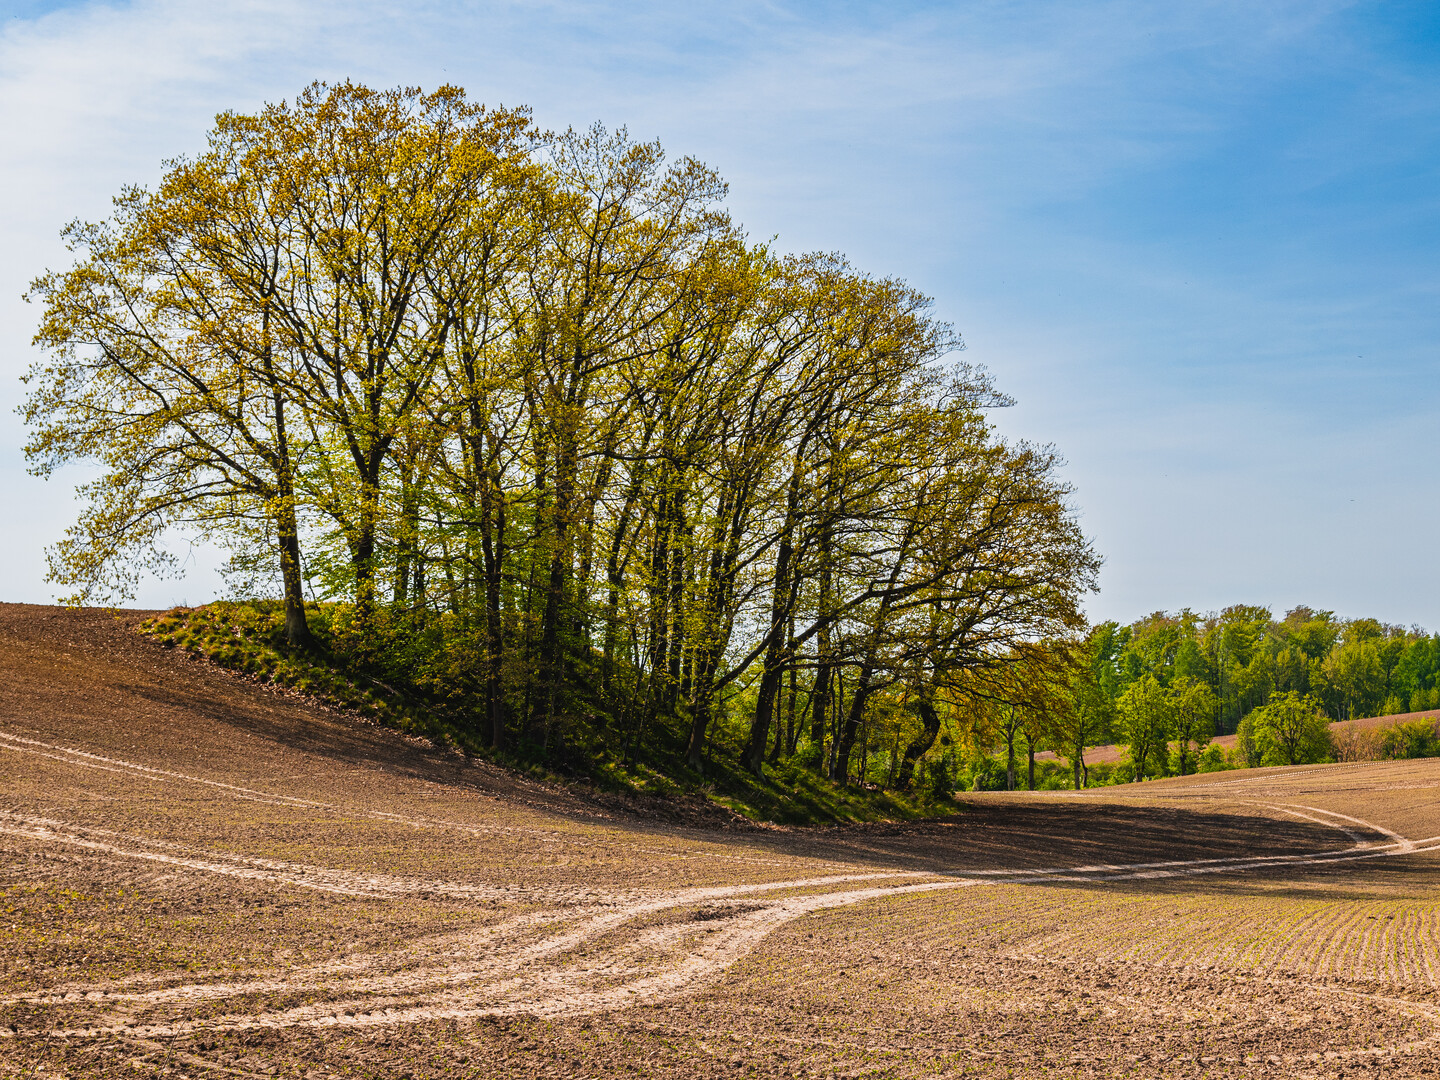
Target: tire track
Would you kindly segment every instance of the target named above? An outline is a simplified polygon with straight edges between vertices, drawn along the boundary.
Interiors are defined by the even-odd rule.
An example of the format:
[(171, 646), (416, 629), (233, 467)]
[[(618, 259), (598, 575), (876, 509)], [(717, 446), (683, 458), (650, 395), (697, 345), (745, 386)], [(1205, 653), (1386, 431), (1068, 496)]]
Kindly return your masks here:
[[(185, 849), (177, 845), (105, 833), (123, 844), (95, 838), (97, 831), (8, 813), (0, 816), (0, 831), (52, 843), (67, 843), (118, 858), (153, 859), (186, 869), (375, 898), (424, 893), (468, 901), (521, 901), (564, 906), (473, 930), (427, 939), (390, 952), (292, 970), (281, 976), (232, 982), (195, 983), (135, 992), (73, 984), (64, 991), (2, 998), (0, 1004), (97, 1009), (105, 1014), (85, 1025), (10, 1031), (9, 1036), (164, 1037), (200, 1031), (277, 1027), (369, 1026), (497, 1015), (571, 1015), (660, 1000), (711, 982), (779, 926), (814, 912), (888, 898), (981, 886), (1152, 880), (1371, 859), (1433, 848), (1409, 841), (1303, 854), (1011, 871), (984, 870), (927, 875), (912, 871), (889, 871), (653, 892), (526, 890), (370, 875)], [(344, 1000), (232, 1013), (205, 1019), (145, 1017), (156, 1010), (258, 996), (333, 992), (343, 978)], [(725, 903), (655, 927), (634, 926), (646, 918), (689, 906)], [(863, 888), (836, 891), (833, 886), (877, 881)]]
[(207, 851), (168, 842), (0, 810), (0, 834), (44, 842), (60, 843), (116, 857), (152, 861), (200, 872), (323, 891), (363, 899), (390, 899), (404, 897), (442, 897), (464, 901), (492, 903), (504, 902), (618, 906), (656, 895), (684, 897), (680, 902), (724, 898), (756, 891), (816, 887), (881, 878), (926, 876), (923, 872), (898, 870), (830, 875), (772, 882), (721, 886), (700, 886), (679, 891), (576, 889), (542, 886), (470, 884), (431, 879), (360, 873), (230, 853)]

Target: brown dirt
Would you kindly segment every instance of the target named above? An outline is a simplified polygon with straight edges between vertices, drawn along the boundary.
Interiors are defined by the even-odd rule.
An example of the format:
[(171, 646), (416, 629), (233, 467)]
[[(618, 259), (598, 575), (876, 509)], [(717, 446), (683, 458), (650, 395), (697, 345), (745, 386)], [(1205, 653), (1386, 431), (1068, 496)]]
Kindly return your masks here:
[(0, 1076), (529, 1077), (533, 1076), (1416, 1075), (1433, 1071), (1440, 1025), (1440, 760), (1229, 772), (1078, 794), (970, 796), (954, 821), (822, 829), (745, 829), (699, 805), (628, 804), (533, 782), (371, 726), (166, 651), (129, 631), (135, 617), (0, 605)]

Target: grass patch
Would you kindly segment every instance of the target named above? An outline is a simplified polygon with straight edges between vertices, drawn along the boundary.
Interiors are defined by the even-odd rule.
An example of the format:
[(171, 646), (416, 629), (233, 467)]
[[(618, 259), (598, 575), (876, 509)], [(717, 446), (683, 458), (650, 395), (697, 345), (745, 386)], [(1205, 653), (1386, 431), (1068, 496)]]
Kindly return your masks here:
[(467, 742), (458, 726), (429, 704), (346, 664), (334, 649), (329, 605), (317, 605), (306, 613), (322, 651), (318, 656), (293, 650), (284, 642), (283, 611), (276, 605), (220, 601), (198, 608), (177, 608), (141, 624), (140, 631), (168, 648), (181, 648), (193, 656), (268, 683), (290, 689), (397, 730), (466, 749)]

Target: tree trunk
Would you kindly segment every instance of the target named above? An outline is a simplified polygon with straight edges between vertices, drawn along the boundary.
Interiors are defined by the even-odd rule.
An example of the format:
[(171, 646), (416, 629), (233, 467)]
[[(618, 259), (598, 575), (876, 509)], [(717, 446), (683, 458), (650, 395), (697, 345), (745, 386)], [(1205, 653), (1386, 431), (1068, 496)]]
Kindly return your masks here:
[(702, 769), (708, 726), (713, 716), (715, 685), (715, 678), (728, 643), (729, 631), (728, 623), (724, 627), (712, 629), (703, 646), (697, 643), (693, 665), (694, 669), (691, 696), (691, 728), (687, 748), (687, 761), (692, 768)]
[(765, 748), (768, 742), (769, 728), (779, 690), (783, 668), (780, 653), (783, 647), (777, 641), (767, 652), (757, 697), (757, 704), (751, 727), (750, 738), (744, 754), (744, 763), (754, 775), (762, 776)]
[(793, 640), (794, 630), (794, 622), (792, 617), (790, 629), (791, 640), (788, 649), (791, 660), (788, 670), (788, 686), (786, 706), (785, 749), (787, 755), (793, 755), (797, 738), (796, 721), (797, 691), (797, 673), (795, 661), (796, 646)]
[[(275, 414), (278, 503), (276, 507), (276, 524), (280, 566), (284, 592), (285, 629), (287, 643), (292, 647), (315, 652), (316, 642), (308, 625), (304, 604), (302, 565), (289, 448), (285, 425), (284, 398), (276, 388), (272, 393)], [(274, 374), (270, 372), (267, 351), (267, 374)]]
[(708, 653), (703, 662), (697, 664), (692, 700), (691, 730), (687, 750), (687, 764), (698, 770), (702, 768), (705, 740), (713, 708), (713, 680), (715, 665)]
[(845, 697), (843, 668), (837, 667), (834, 673), (835, 686), (834, 699), (831, 709), (833, 716), (829, 732), (830, 749), (825, 768), (825, 775), (834, 777), (835, 757), (839, 744), (840, 731), (842, 723), (841, 714), (844, 709)]
[(686, 640), (685, 607), (685, 594), (687, 559), (686, 543), (687, 526), (684, 491), (677, 491), (671, 503), (671, 517), (672, 521), (668, 588), (669, 596), (667, 605), (670, 615), (670, 640), (663, 706), (666, 716), (674, 716), (678, 705)]
[(505, 511), (495, 488), (487, 475), (484, 480), (486, 490), (482, 496), (482, 552), (485, 576), (486, 662), (485, 670), (488, 741), (491, 748), (502, 749), (506, 742), (505, 714), (503, 685), (504, 633), (501, 608), (503, 563), (504, 557)]
[(787, 623), (791, 602), (791, 566), (793, 537), (800, 495), (799, 474), (797, 470), (791, 477), (787, 499), (787, 513), (777, 553), (772, 586), (770, 619), (768, 629), (769, 643), (765, 653), (764, 666), (748, 745), (744, 755), (744, 764), (757, 776), (763, 775), (763, 760), (772, 710), (779, 688), (784, 646), (781, 635)]
[(870, 682), (874, 669), (868, 664), (861, 668), (838, 744), (832, 778), (837, 780), (843, 785), (848, 785), (850, 758), (869, 697), (872, 691)]
[(662, 489), (656, 507), (650, 564), (650, 579), (648, 583), (650, 622), (650, 638), (648, 654), (649, 677), (643, 715), (646, 723), (658, 716), (667, 697), (665, 685), (669, 670), (669, 661), (671, 614), (669, 610), (670, 529), (669, 494)]
[(307, 621), (304, 603), (300, 548), (292, 503), (288, 511), (282, 511), (282, 523), (279, 536), (280, 558), (284, 591), (285, 631), (287, 642), (291, 647), (308, 651), (315, 651), (316, 643)]
[(919, 759), (933, 747), (939, 732), (940, 721), (928, 688), (917, 699), (917, 709), (920, 715), (922, 730), (906, 748), (900, 766), (897, 784), (899, 790), (907, 791), (912, 787), (915, 768)]
[(618, 637), (619, 596), (623, 582), (623, 567), (621, 561), (621, 553), (629, 524), (637, 482), (632, 488), (632, 494), (628, 497), (624, 508), (615, 525), (615, 531), (607, 558), (606, 570), (607, 590), (602, 648), (601, 683), (601, 695), (608, 703), (611, 699), (614, 670), (614, 655)]
[(426, 628), (428, 607), (427, 590), (426, 559), (422, 556), (417, 557), (412, 574), (411, 607), (414, 617), (416, 631), (422, 631)]
[(1007, 776), (1007, 791), (1014, 791), (1016, 787), (1016, 774), (1015, 739), (1016, 730), (1013, 720), (1013, 706), (1012, 708), (1011, 721), (1006, 728), (1007, 751), (1008, 755)]
[[(823, 766), (827, 741), (828, 717), (831, 698), (832, 673), (830, 667), (822, 660), (815, 672), (813, 689), (811, 697), (811, 717), (810, 732), (812, 745), (819, 756), (818, 760)], [(822, 658), (827, 655), (822, 644)]]
[(707, 587), (703, 591), (704, 610), (698, 613), (691, 651), (690, 675), (691, 729), (686, 759), (693, 768), (701, 769), (708, 726), (712, 717), (716, 675), (728, 645), (733, 624), (731, 606), (733, 599), (736, 568), (739, 556), (739, 520), (719, 528), (712, 534)]
[(393, 602), (396, 610), (402, 610), (408, 605), (412, 573), (418, 552), (420, 489), (413, 476), (413, 467), (407, 464), (405, 471), (409, 475), (401, 476), (401, 505), (395, 556), (395, 578), (393, 592)]
[(548, 749), (561, 699), (565, 677), (565, 643), (562, 639), (562, 624), (566, 582), (573, 568), (570, 562), (570, 528), (574, 516), (580, 449), (577, 443), (575, 419), (585, 404), (580, 399), (579, 371), (584, 358), (577, 352), (571, 363), (570, 379), (562, 401), (557, 403), (559, 415), (547, 419), (554, 438), (551, 546), (541, 627), (541, 643), (538, 682), (541, 689), (545, 744)]
[(778, 763), (784, 743), (784, 730), (780, 715), (783, 707), (781, 695), (777, 694), (775, 704), (775, 715), (772, 721), (772, 735), (771, 748), (767, 759), (771, 765)]
[[(774, 735), (769, 760), (772, 765), (778, 763), (787, 740), (789, 730), (793, 730), (794, 688), (795, 679), (793, 650), (794, 644), (792, 639), (787, 645), (785, 652), (785, 664), (780, 677), (775, 698), (773, 723)], [(781, 693), (787, 676), (789, 685), (788, 696), (789, 711), (787, 723), (782, 723), (785, 706)], [(791, 625), (793, 631), (793, 619)]]
[(861, 668), (837, 754), (837, 771), (842, 783), (848, 783), (849, 758), (864, 711), (873, 688), (871, 684), (882, 631), (885, 626), (899, 575), (905, 563), (910, 540), (914, 537), (914, 525), (912, 521), (898, 550), (890, 570), (885, 592), (882, 596), (870, 632), (870, 641)]
[(352, 565), (355, 578), (355, 605), (354, 626), (362, 658), (368, 655), (374, 645), (373, 634), (375, 623), (376, 599), (375, 573), (376, 569), (376, 536), (378, 519), (378, 492), (367, 483), (362, 483), (360, 518), (352, 558)]
[[(827, 722), (831, 699), (832, 668), (830, 664), (831, 654), (830, 625), (826, 620), (817, 632), (817, 662), (812, 700), (811, 740), (823, 758), (826, 741)], [(820, 565), (817, 604), (820, 617), (824, 620), (830, 601), (831, 582), (830, 560), (830, 538), (828, 529), (822, 532), (820, 543)]]

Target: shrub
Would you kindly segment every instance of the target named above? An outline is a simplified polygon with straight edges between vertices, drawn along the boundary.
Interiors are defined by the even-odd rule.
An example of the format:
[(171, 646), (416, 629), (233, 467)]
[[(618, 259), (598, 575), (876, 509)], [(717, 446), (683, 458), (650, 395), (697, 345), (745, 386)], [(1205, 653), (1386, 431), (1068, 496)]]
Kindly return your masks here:
[(820, 746), (813, 743), (804, 743), (798, 748), (796, 753), (791, 760), (793, 764), (818, 772), (824, 766), (824, 757), (823, 750)]
[(1128, 782), (1128, 774), (1124, 781), (1117, 778), (1117, 765), (1113, 763), (1098, 763), (1089, 766), (1087, 786), (1091, 787), (1102, 786), (1107, 786), (1122, 782)]
[(1425, 719), (1416, 719), (1398, 723), (1380, 730), (1378, 739), (1380, 756), (1391, 759), (1407, 759), (1440, 756), (1440, 742), (1438, 742), (1435, 721)]
[(924, 763), (925, 775), (923, 789), (933, 802), (943, 802), (952, 800), (956, 789), (956, 778), (952, 758), (948, 753), (940, 757), (926, 759)]
[(1037, 763), (1036, 776), (1036, 790), (1070, 790), (1073, 785), (1073, 775), (1071, 769), (1063, 762), (1056, 760), (1045, 760)]
[(1373, 729), (1364, 729), (1348, 726), (1341, 729), (1332, 736), (1336, 759), (1343, 762), (1352, 762), (1377, 760), (1381, 757), (1379, 733)]
[(1240, 764), (1233, 759), (1233, 755), (1229, 755), (1218, 745), (1211, 742), (1199, 756), (1196, 769), (1197, 773), (1208, 773), (1238, 768)]
[(974, 754), (964, 760), (957, 771), (955, 782), (957, 789), (972, 791), (993, 791), (1005, 789), (1006, 775), (1005, 762), (997, 756), (981, 754)]
[(1440, 708), (1440, 686), (1427, 689), (1418, 689), (1411, 695), (1408, 703), (1409, 711), (1425, 711)]

